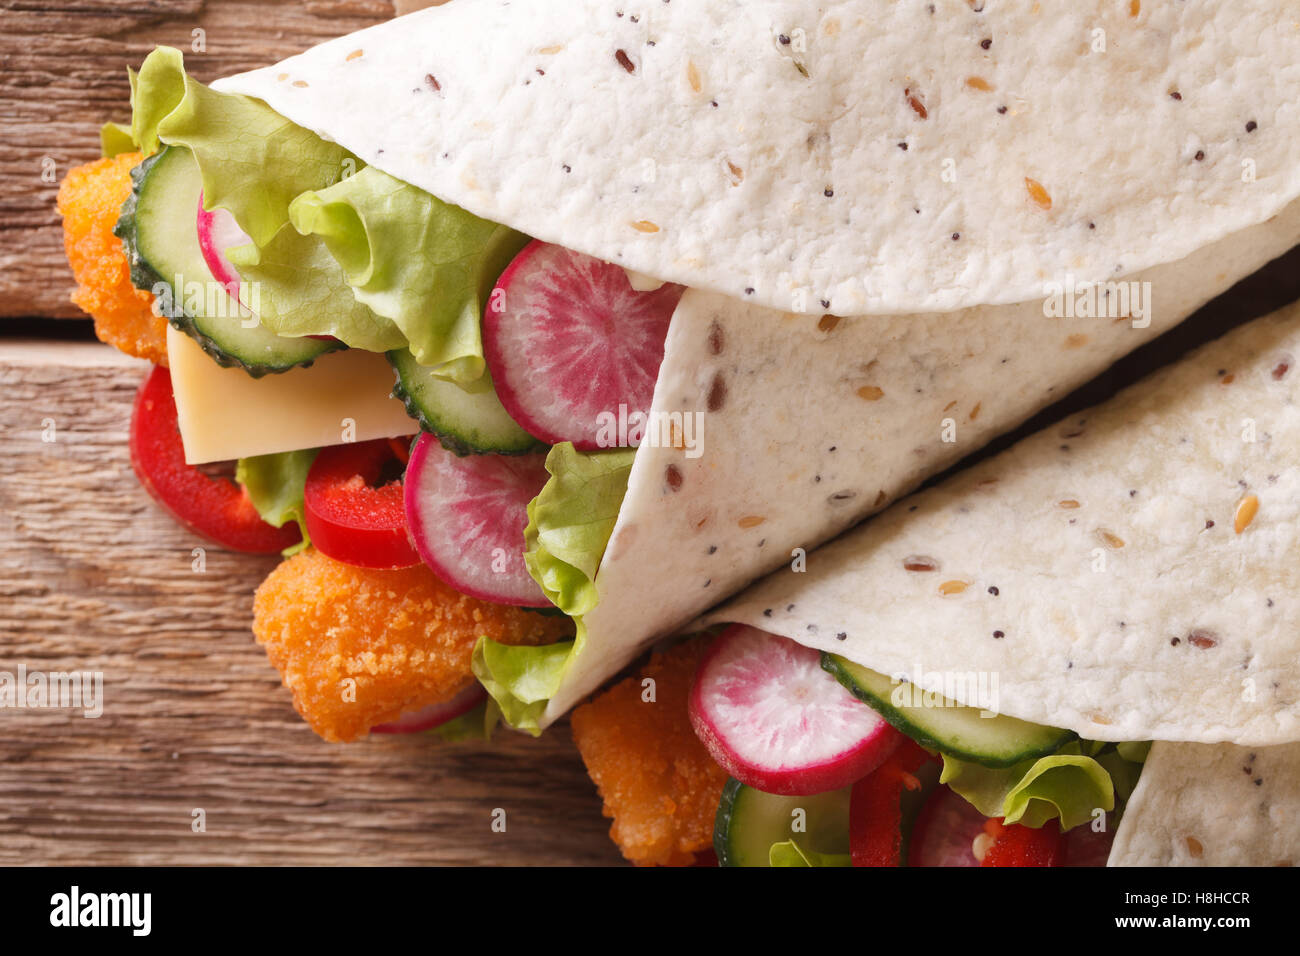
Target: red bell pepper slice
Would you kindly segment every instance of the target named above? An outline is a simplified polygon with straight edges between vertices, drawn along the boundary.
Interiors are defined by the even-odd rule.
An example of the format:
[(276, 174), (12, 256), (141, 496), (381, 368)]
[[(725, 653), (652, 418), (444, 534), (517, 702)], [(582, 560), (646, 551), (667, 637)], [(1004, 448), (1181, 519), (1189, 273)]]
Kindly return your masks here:
[(997, 819), (990, 819), (985, 830), (994, 836), (994, 841), (986, 852), (981, 864), (985, 867), (1048, 867), (1064, 865), (1063, 841), (1058, 822), (1053, 819), (1037, 829), (1017, 824), (1006, 824)]
[(937, 759), (911, 740), (906, 738), (891, 755), (874, 771), (853, 785), (850, 800), (850, 839), (851, 861), (854, 867), (902, 866), (902, 800), (904, 792), (918, 789), (922, 786), (915, 774), (925, 763)]
[(156, 366), (141, 384), (134, 406), (129, 442), (132, 465), (140, 481), (153, 498), (182, 525), (224, 547), (250, 553), (275, 553), (296, 544), (301, 537), (296, 523), (277, 528), (263, 521), (244, 489), (230, 478), (212, 476), (185, 462), (169, 369)]
[(401, 476), (385, 480), (386, 472), (401, 470), (407, 457), (405, 444), (387, 439), (376, 440), (328, 447), (320, 452), (308, 473), (304, 491), (305, 521), (313, 545), (326, 555), (347, 564), (378, 569), (398, 569), (422, 563), (408, 535)]

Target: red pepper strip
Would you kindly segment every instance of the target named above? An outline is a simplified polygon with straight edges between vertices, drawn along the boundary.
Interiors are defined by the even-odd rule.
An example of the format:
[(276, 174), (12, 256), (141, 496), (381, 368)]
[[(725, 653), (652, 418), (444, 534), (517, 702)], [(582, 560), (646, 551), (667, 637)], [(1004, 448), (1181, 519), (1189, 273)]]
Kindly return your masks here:
[(410, 441), (406, 439), (389, 438), (388, 442), (396, 458), (404, 467), (408, 464), (410, 455)]
[(1063, 841), (1058, 822), (1053, 819), (1037, 829), (1017, 824), (1004, 824), (999, 820), (991, 819), (985, 830), (995, 836), (995, 840), (986, 852), (981, 865), (987, 867), (1047, 867), (1064, 865)]
[(851, 860), (854, 867), (902, 866), (902, 811), (901, 802), (904, 791), (918, 789), (921, 784), (914, 774), (927, 762), (936, 759), (913, 741), (906, 738), (891, 755), (874, 771), (853, 785), (850, 803), (850, 838)]
[(156, 366), (140, 386), (135, 402), (129, 440), (132, 465), (140, 481), (153, 498), (182, 525), (224, 547), (243, 552), (274, 554), (300, 541), (298, 526), (292, 522), (279, 529), (263, 521), (243, 488), (229, 478), (212, 477), (185, 462), (169, 370)]
[(308, 532), (314, 546), (329, 557), (351, 565), (381, 569), (396, 569), (420, 564), (420, 559), (408, 537), (402, 482), (399, 478), (378, 486), (386, 466), (401, 462), (394, 444), (387, 439), (377, 439), (370, 441), (329, 447), (320, 452), (308, 473), (304, 491), (304, 510)]

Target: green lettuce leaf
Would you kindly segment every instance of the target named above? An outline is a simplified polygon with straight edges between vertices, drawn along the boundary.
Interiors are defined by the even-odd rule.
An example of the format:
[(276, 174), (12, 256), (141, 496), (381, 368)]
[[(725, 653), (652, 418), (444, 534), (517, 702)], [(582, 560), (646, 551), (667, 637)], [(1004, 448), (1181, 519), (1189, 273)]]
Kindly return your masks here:
[(488, 222), (368, 166), (348, 151), (287, 120), (258, 99), (213, 91), (186, 74), (181, 52), (160, 46), (146, 58), (138, 74), (132, 74), (132, 140), (150, 153), (162, 143), (190, 148), (200, 168), (206, 208), (226, 208), (253, 241), (226, 253), (245, 281), (241, 296), (269, 330), (285, 336), (330, 335), (352, 347), (378, 352), (408, 347), (419, 363), (436, 367), (436, 373), (468, 388), (481, 379), (485, 368), (480, 331), (481, 313), (494, 281), (529, 238), (503, 226)]
[(192, 151), (202, 174), (205, 207), (228, 209), (256, 246), (263, 247), (289, 221), (288, 208), (295, 197), (307, 190), (324, 189), (360, 168), (362, 164), (352, 153), (287, 120), (260, 100), (241, 95), (215, 92), (186, 74), (182, 53), (172, 48), (158, 47), (145, 59), (132, 87), (132, 136), (145, 152), (154, 152), (160, 143), (185, 145)]
[(475, 646), (471, 664), (473, 672), (499, 708), (503, 718), (510, 726), (537, 735), (541, 732), (539, 722), (549, 699), (558, 689), (563, 675), (576, 645), (576, 641), (564, 641), (547, 645), (529, 646), (506, 645), (481, 635)]
[(597, 605), (596, 574), (624, 498), (635, 449), (578, 452), (570, 442), (554, 446), (547, 457), (546, 467), (551, 476), (539, 495), (528, 506), (529, 521), (525, 530), (525, 564), (553, 604), (576, 621), (575, 640), (542, 646), (505, 646), (482, 636), (475, 647), (472, 666), (477, 677), (501, 709), (504, 718), (512, 727), (540, 734), (539, 721), (547, 703), (559, 687), (568, 664), (586, 646), (583, 616)]
[(284, 550), (283, 555), (288, 558), (309, 546), (310, 539), (305, 521), (304, 492), (306, 476), (320, 449), (307, 449), (290, 452), (277, 453), (241, 459), (237, 462), (235, 479), (246, 491), (262, 519), (278, 528), (291, 520), (297, 522), (302, 533), (302, 541)]
[(1009, 823), (1019, 823), (1036, 828), (1053, 819), (1059, 819), (1064, 830), (1090, 822), (1096, 808), (1109, 813), (1126, 800), (1140, 772), (1140, 763), (1125, 758), (1112, 743), (1077, 740), (1063, 745), (1055, 754), (1026, 760), (1007, 768), (993, 769), (944, 755), (940, 782), (948, 785), (986, 816), (1003, 818)]
[(120, 123), (108, 122), (103, 125), (100, 132), (101, 154), (103, 158), (109, 158), (123, 153), (135, 151), (137, 147), (131, 133), (130, 127)]
[(146, 153), (155, 151), (161, 142), (190, 148), (202, 174), (205, 208), (226, 208), (253, 242), (229, 251), (229, 257), (257, 298), (244, 303), (257, 311), (263, 326), (285, 336), (330, 335), (353, 347), (381, 352), (405, 344), (405, 338), (390, 320), (377, 316), (351, 294), (342, 269), (316, 237), (301, 238), (289, 222), (289, 206), (300, 193), (326, 188), (361, 167), (361, 162), (346, 150), (285, 119), (261, 101), (241, 95), (218, 93), (187, 75), (180, 51), (159, 46), (145, 59), (138, 74), (132, 76), (132, 136)]
[(1121, 808), (1126, 804), (1136, 786), (1149, 746), (1149, 742), (1141, 742), (1147, 745), (1139, 758), (1135, 760), (1128, 756), (1118, 747), (1099, 753), (1095, 758), (1110, 776), (1115, 789), (1116, 804)]
[(343, 270), (356, 298), (377, 314), (391, 320), (405, 336), (415, 360), (422, 365), (438, 367), (439, 374), (456, 382), (474, 382), (484, 374), (480, 321), (486, 300), (497, 277), (529, 240), (523, 234), (475, 216), (369, 166), (331, 187), (298, 195), (289, 207), (290, 222), (303, 236), (319, 236)]
[(482, 742), (490, 741), (493, 732), (500, 719), (501, 714), (494, 702), (489, 699), (462, 715), (432, 729), (428, 732), (437, 736), (445, 743)]
[(184, 95), (184, 83), (176, 84), (172, 64), (180, 64), (183, 75), (183, 54), (173, 48), (156, 46), (142, 64), (142, 73), (149, 66), (146, 84), (142, 86), (139, 73), (127, 67), (132, 115), (129, 132), (138, 149), (147, 156), (157, 152), (161, 146), (157, 133), (158, 123), (179, 104)]
[(553, 446), (546, 459), (546, 469), (552, 476), (527, 509), (529, 520), (525, 530), (525, 565), (554, 605), (576, 618), (590, 611), (599, 601), (595, 586), (596, 571), (612, 533), (625, 493), (636, 449), (621, 449), (593, 452), (579, 452), (568, 442)]
[(1152, 741), (1125, 741), (1116, 743), (1115, 749), (1122, 758), (1140, 765), (1147, 759), (1151, 746)]
[(256, 301), (244, 301), (245, 305), (257, 311), (263, 324), (279, 334), (288, 336), (331, 335), (352, 347), (372, 351), (386, 351), (404, 346), (407, 340), (391, 320), (375, 314), (356, 298), (341, 269), (319, 237), (301, 235), (288, 223), (261, 248), (251, 244), (230, 249), (226, 254), (247, 284), (240, 290), (256, 289)]

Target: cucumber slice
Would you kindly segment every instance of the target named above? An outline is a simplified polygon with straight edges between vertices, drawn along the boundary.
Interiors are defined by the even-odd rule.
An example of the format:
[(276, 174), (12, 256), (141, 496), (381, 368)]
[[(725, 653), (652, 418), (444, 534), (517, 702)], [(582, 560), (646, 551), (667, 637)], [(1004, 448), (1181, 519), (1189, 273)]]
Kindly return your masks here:
[(307, 364), (320, 355), (340, 347), (340, 343), (304, 337), (282, 337), (255, 322), (252, 313), (242, 309), (211, 272), (200, 250), (196, 221), (202, 183), (197, 163), (188, 149), (170, 145), (132, 170), (133, 192), (124, 205), (114, 233), (123, 239), (133, 284), (158, 296), (158, 307), (174, 326), (192, 336), (219, 365), (239, 367), (255, 377)]
[(456, 384), (435, 376), (430, 368), (419, 364), (408, 349), (398, 349), (386, 353), (397, 374), (397, 383), (392, 394), (405, 403), (408, 413), (419, 422), (421, 429), (436, 435), (443, 447), (460, 456), (488, 453), (518, 455), (536, 451), (545, 446), (515, 422), (502, 405), (489, 379), (485, 379), (473, 393)]
[(822, 665), (856, 696), (877, 711), (896, 728), (923, 746), (947, 755), (992, 768), (1006, 768), (1023, 760), (1048, 755), (1077, 736), (1069, 730), (1034, 724), (1004, 715), (982, 717), (980, 708), (961, 705), (941, 697), (938, 706), (910, 703), (897, 693), (900, 687), (921, 691), (911, 685), (897, 684), (888, 677), (834, 654), (822, 653)]
[[(724, 788), (715, 820), (714, 847), (720, 866), (770, 867), (769, 852), (774, 844), (794, 840), (802, 848), (817, 854), (842, 856), (849, 853), (849, 814), (851, 787), (810, 796), (777, 796), (747, 786), (732, 777)], [(796, 810), (804, 810), (802, 817), (804, 830), (795, 833)]]

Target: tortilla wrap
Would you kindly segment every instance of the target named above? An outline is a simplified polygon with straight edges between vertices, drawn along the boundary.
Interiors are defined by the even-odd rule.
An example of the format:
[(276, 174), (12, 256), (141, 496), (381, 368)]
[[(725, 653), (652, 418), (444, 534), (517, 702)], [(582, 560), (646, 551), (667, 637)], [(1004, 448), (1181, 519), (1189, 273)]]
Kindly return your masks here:
[[(1149, 329), (1134, 329), (1129, 321), (1044, 319), (1040, 302), (931, 315), (845, 318), (826, 333), (814, 317), (774, 313), (756, 323), (753, 310), (720, 296), (687, 293), (675, 316), (652, 410), (705, 408), (717, 377), (727, 384), (725, 404), (705, 415), (704, 455), (692, 460), (673, 447), (643, 447), (638, 451), (622, 510), (596, 580), (601, 602), (584, 620), (594, 651), (577, 656), (546, 713), (552, 720), (637, 656), (651, 639), (671, 632), (760, 573), (791, 564), (793, 548), (809, 550), (888, 504), (1181, 320), (1205, 300), (1206, 280), (1243, 276), (1300, 239), (1300, 206), (1252, 235), (1222, 242), (1175, 266), (1159, 267), (1150, 274), (1156, 302), (1162, 302)], [(724, 354), (712, 357), (705, 343), (723, 329)], [(810, 586), (813, 575), (800, 574), (789, 583), (794, 588)], [(944, 442), (945, 422), (955, 422), (954, 442)], [(680, 478), (675, 492), (666, 478), (670, 466)], [(819, 554), (809, 560), (819, 568), (832, 564)]]
[(850, 314), (937, 311), (1034, 299), (1048, 277), (1112, 278), (1177, 259), (1277, 213), (1300, 193), (1298, 77), (1300, 32), (1277, 27), (1291, 16), (1285, 0), (1140, 5), (1084, 0), (1049, 7), (992, 0), (902, 4), (890, 1), (736, 0), (700, 4), (458, 0), (325, 43), (273, 66), (217, 82), (215, 89), (248, 94), (396, 177), (493, 221), (656, 277), (781, 310)]
[(1108, 861), (1110, 866), (1300, 866), (1300, 744), (1254, 748), (1226, 744), (1214, 745), (1156, 742), (1152, 747), (1136, 789), (1129, 800)]
[[(1283, 132), (1298, 101), (1288, 64), (1299, 38), (1242, 26), (1270, 22), (1280, 5), (1258, 1), (1225, 12), (1198, 3), (1124, 17), (1102, 2), (1074, 4), (1049, 18), (1009, 5), (848, 3), (657, 4), (614, 10), (602, 4), (461, 0), (321, 45), (276, 66), (217, 82), (215, 89), (249, 94), (384, 171), (484, 217), (656, 278), (689, 284), (671, 324), (651, 416), (702, 413), (701, 456), (676, 447), (640, 447), (595, 583), (600, 602), (582, 617), (577, 646), (561, 666), (485, 679), (513, 721), (509, 698), (526, 704), (528, 730), (547, 725), (642, 651), (763, 574), (846, 529), (1113, 363), (1300, 239), (1300, 142)], [(1091, 318), (1061, 318), (1058, 308), (1090, 281), (1123, 281), (1094, 295)], [(1095, 29), (1107, 36), (1104, 54), (1088, 45)]]
[[(809, 558), (807, 573), (779, 572), (706, 620), (749, 623), (944, 693), (944, 669), (996, 676), (996, 710), (1025, 720), (1068, 728), (1092, 740), (1179, 740), (1264, 745), (1300, 740), (1299, 599), (1295, 557), (1300, 551), (1300, 475), (1292, 456), (1300, 441), (1300, 307), (1299, 303), (1242, 327), (1092, 409), (1073, 416), (899, 505)], [(976, 704), (960, 687), (956, 699)]]

